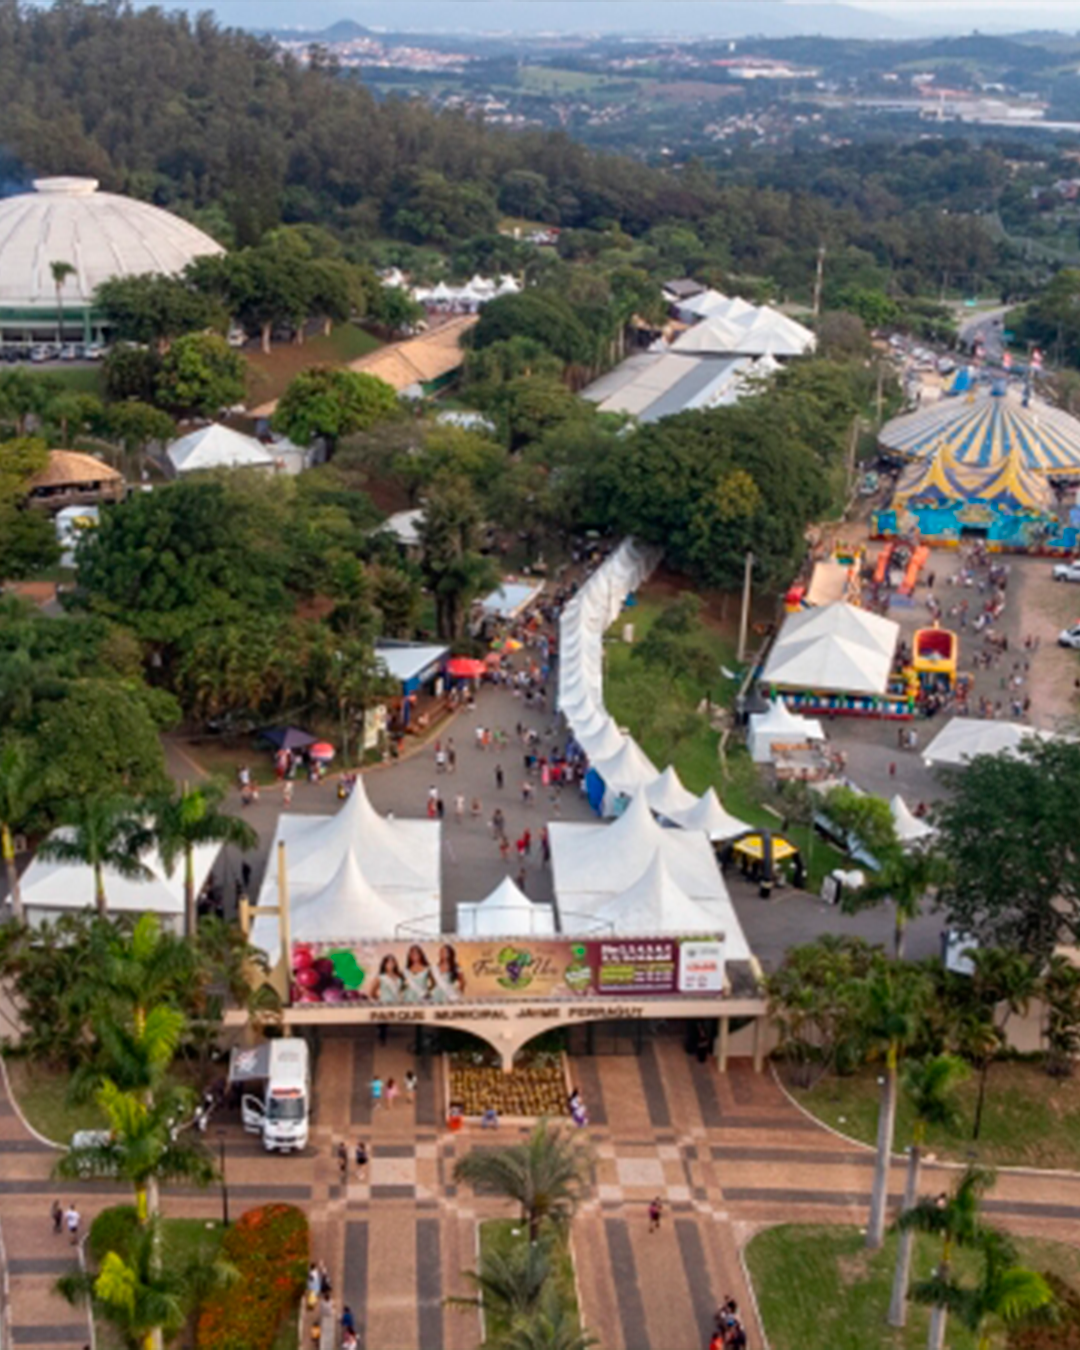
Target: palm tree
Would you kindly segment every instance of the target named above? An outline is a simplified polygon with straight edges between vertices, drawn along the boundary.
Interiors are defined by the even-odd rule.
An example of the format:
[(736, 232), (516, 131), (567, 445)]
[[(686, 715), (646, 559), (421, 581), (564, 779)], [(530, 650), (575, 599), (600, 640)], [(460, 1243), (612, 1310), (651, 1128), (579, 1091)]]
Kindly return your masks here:
[(561, 1125), (553, 1125), (542, 1118), (524, 1142), (490, 1150), (474, 1150), (458, 1161), (454, 1178), (502, 1195), (517, 1202), (528, 1225), (530, 1241), (537, 1241), (544, 1223), (565, 1224), (571, 1219), (585, 1190), (588, 1155), (584, 1146)]
[(151, 874), (139, 858), (149, 842), (149, 835), (135, 813), (134, 803), (127, 797), (112, 795), (75, 798), (61, 817), (65, 829), (55, 833), (41, 844), (37, 856), (61, 862), (87, 865), (92, 868), (94, 879), (94, 899), (101, 918), (109, 917), (104, 874), (106, 867), (131, 880), (145, 880)]
[[(903, 1090), (912, 1108), (914, 1117), (903, 1206), (905, 1212), (914, 1207), (918, 1195), (923, 1145), (928, 1125), (948, 1125), (957, 1115), (951, 1095), (953, 1089), (968, 1073), (967, 1067), (961, 1059), (948, 1055), (940, 1055), (907, 1065), (903, 1077)], [(914, 1233), (912, 1229), (903, 1229), (900, 1234), (888, 1320), (892, 1327), (903, 1327), (906, 1322), (907, 1300)]]
[(955, 1247), (978, 1248), (985, 1242), (987, 1231), (981, 1222), (979, 1211), (983, 1195), (993, 1184), (995, 1174), (985, 1169), (969, 1166), (950, 1195), (943, 1194), (934, 1199), (922, 1199), (901, 1215), (897, 1223), (902, 1233), (907, 1230), (928, 1233), (940, 1237), (942, 1243), (940, 1259), (931, 1280), (922, 1283), (912, 1291), (917, 1299), (932, 1306), (927, 1345), (928, 1350), (942, 1350), (948, 1310), (953, 1305), (952, 1254)]
[(515, 1242), (504, 1250), (492, 1249), (483, 1254), (479, 1270), (465, 1273), (477, 1292), (473, 1298), (451, 1298), (447, 1302), (464, 1307), (482, 1307), (488, 1320), (488, 1333), (490, 1337), (492, 1321), (509, 1326), (518, 1318), (528, 1316), (537, 1309), (547, 1280), (552, 1276), (554, 1265), (550, 1240), (543, 1238), (536, 1242)]
[(23, 908), (19, 877), (15, 861), (14, 835), (27, 819), (39, 793), (39, 775), (23, 742), (12, 739), (0, 745), (0, 855), (4, 863), (13, 918), (18, 924), (23, 922)]
[(888, 1194), (888, 1184), (895, 1128), (899, 1066), (903, 1053), (919, 1035), (928, 989), (925, 973), (914, 968), (893, 965), (875, 972), (866, 983), (863, 1031), (870, 1056), (884, 1059), (874, 1175), (866, 1240), (867, 1248), (881, 1248), (884, 1239)]
[(599, 1342), (583, 1329), (574, 1310), (553, 1286), (549, 1285), (537, 1308), (530, 1314), (519, 1317), (499, 1344), (501, 1350), (589, 1350)]
[(97, 1100), (110, 1128), (106, 1139), (69, 1149), (55, 1166), (56, 1175), (70, 1179), (119, 1178), (130, 1183), (134, 1191), (136, 1215), (139, 1225), (146, 1228), (159, 1213), (159, 1188), (161, 1181), (180, 1180), (197, 1185), (207, 1185), (216, 1177), (213, 1160), (196, 1133), (180, 1129), (180, 1122), (192, 1113), (194, 1094), (188, 1090), (173, 1088), (161, 1091), (149, 1105), (141, 1093), (125, 1091), (107, 1078), (98, 1090)]
[(176, 1335), (203, 1296), (236, 1281), (237, 1270), (219, 1257), (210, 1263), (197, 1257), (179, 1265), (171, 1261), (162, 1269), (155, 1256), (160, 1247), (160, 1223), (159, 1219), (133, 1233), (123, 1252), (108, 1251), (96, 1274), (81, 1270), (64, 1276), (57, 1282), (58, 1291), (72, 1304), (89, 1297), (95, 1312), (115, 1327), (130, 1350), (150, 1350)]
[(56, 291), (58, 321), (57, 338), (58, 345), (63, 343), (63, 314), (62, 291), (63, 286), (68, 277), (74, 275), (77, 270), (75, 266), (65, 261), (51, 261), (49, 267)]
[(941, 858), (933, 852), (924, 848), (905, 848), (898, 846), (884, 856), (877, 871), (856, 894), (868, 904), (890, 899), (894, 907), (894, 955), (897, 960), (903, 959), (907, 925), (919, 915), (926, 897), (942, 880), (944, 868)]
[(978, 1287), (969, 1293), (962, 1315), (969, 1328), (978, 1336), (978, 1350), (989, 1350), (992, 1332), (996, 1325), (1007, 1329), (1029, 1320), (1035, 1313), (1052, 1308), (1054, 1295), (1046, 1279), (1037, 1272), (1017, 1264), (1012, 1244), (999, 1233), (992, 1231), (984, 1248), (985, 1263), (983, 1277)]
[(243, 850), (254, 848), (259, 838), (246, 821), (218, 809), (226, 790), (220, 783), (210, 781), (194, 788), (183, 785), (178, 793), (159, 796), (151, 801), (151, 831), (166, 870), (170, 875), (181, 856), (184, 864), (185, 933), (192, 939), (197, 930), (194, 860), (195, 846), (206, 843), (232, 844)]

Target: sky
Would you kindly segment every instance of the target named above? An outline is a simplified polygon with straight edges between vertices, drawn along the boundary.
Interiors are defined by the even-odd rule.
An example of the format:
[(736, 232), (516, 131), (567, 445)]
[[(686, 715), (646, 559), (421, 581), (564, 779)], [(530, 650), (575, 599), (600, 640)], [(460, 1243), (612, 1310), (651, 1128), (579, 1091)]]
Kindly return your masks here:
[(224, 23), (259, 28), (285, 26), (317, 28), (347, 17), (374, 28), (422, 31), (604, 32), (786, 36), (803, 33), (860, 37), (905, 37), (969, 32), (973, 29), (998, 32), (1051, 28), (1080, 32), (1079, 0), (889, 0), (665, 0), (164, 0), (165, 6), (197, 10), (212, 8)]

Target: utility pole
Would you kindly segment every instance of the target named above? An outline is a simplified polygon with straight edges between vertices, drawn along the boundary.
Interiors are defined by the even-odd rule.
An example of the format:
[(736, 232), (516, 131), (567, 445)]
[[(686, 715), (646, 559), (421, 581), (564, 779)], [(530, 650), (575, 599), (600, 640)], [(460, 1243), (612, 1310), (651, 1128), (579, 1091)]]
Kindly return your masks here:
[(820, 314), (824, 266), (826, 254), (826, 245), (822, 242), (818, 247), (812, 311), (815, 320)]
[(738, 660), (741, 664), (745, 659), (751, 592), (752, 567), (754, 559), (751, 551), (747, 551), (745, 558), (745, 566), (739, 630), (738, 653)]

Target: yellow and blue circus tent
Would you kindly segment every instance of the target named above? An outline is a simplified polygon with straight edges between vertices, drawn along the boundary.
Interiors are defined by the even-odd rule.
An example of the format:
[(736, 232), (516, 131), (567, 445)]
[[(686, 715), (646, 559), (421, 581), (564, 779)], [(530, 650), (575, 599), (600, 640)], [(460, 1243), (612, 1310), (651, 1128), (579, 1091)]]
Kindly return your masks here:
[(1080, 420), (1035, 399), (1026, 405), (1017, 390), (978, 390), (961, 395), (944, 397), (930, 406), (888, 421), (880, 432), (879, 441), (884, 450), (913, 459), (938, 459), (962, 469), (987, 469), (1016, 459), (1024, 469), (1051, 477), (1080, 476)]
[(1049, 515), (1054, 509), (1053, 494), (1046, 477), (1028, 467), (1020, 450), (1015, 447), (1006, 458), (986, 466), (961, 463), (952, 450), (946, 449), (931, 457), (908, 465), (894, 490), (893, 505), (899, 507), (913, 503), (938, 506), (958, 502), (981, 502), (1003, 513)]

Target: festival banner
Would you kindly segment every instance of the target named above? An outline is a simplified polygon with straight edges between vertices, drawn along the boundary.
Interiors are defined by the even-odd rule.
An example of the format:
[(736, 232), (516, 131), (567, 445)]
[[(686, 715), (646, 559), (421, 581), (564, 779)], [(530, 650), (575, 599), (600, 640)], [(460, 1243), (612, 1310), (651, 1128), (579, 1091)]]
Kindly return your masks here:
[(366, 1003), (392, 1007), (425, 1006), (512, 1000), (549, 1001), (620, 997), (632, 998), (723, 995), (725, 974), (723, 937), (572, 940), (563, 938), (464, 940), (448, 937), (426, 940), (372, 940), (294, 943), (292, 954), (292, 1003), (301, 1005)]

